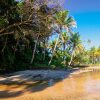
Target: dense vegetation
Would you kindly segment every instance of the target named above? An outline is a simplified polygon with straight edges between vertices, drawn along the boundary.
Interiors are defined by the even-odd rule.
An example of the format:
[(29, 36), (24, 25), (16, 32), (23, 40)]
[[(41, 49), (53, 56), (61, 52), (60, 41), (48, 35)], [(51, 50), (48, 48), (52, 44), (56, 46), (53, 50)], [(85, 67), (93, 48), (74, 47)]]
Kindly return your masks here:
[(69, 11), (64, 10), (61, 4), (60, 0), (49, 0), (24, 0), (20, 1), (10, 0), (0, 0), (0, 70), (3, 71), (13, 71), (29, 69), (42, 68), (53, 68), (51, 69), (60, 68), (67, 68), (68, 66), (77, 65), (92, 64), (99, 63), (100, 61), (100, 48), (96, 48), (94, 47), (87, 51), (84, 47), (80, 38), (80, 34), (77, 32), (73, 32), (73, 28), (77, 27), (76, 20), (75, 22), (74, 18), (69, 16)]

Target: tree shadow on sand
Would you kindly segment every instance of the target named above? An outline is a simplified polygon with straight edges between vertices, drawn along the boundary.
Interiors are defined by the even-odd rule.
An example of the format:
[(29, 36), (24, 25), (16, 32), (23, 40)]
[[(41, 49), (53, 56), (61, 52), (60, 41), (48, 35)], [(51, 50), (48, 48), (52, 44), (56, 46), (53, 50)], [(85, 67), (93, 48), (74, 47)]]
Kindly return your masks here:
[(48, 87), (52, 86), (58, 83), (59, 82), (60, 82), (64, 79), (68, 77), (70, 73), (65, 76), (67, 77), (64, 77), (61, 79), (54, 81), (54, 80), (50, 78), (45, 80), (46, 81), (42, 80), (38, 81), (31, 78), (33, 77), (30, 78), (28, 78), (32, 75), (28, 75), (29, 77), (25, 77), (20, 76), (19, 80), (14, 80), (14, 78), (12, 78), (8, 77), (2, 80), (0, 80), (0, 89), (1, 87), (0, 92), (0, 99), (7, 98), (16, 97), (20, 96), (26, 92), (33, 93), (37, 92), (42, 91)]

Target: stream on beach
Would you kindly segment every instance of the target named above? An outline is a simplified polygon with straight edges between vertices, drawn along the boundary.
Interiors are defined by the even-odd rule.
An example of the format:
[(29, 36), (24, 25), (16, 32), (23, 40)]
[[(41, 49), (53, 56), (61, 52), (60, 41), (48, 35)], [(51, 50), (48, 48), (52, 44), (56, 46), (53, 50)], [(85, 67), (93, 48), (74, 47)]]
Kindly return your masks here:
[(86, 73), (75, 75), (70, 76), (64, 79), (55, 81), (52, 79), (51, 79), (47, 81), (30, 81), (19, 84), (15, 83), (9, 84), (0, 84), (0, 100), (100, 100), (100, 72), (88, 72)]

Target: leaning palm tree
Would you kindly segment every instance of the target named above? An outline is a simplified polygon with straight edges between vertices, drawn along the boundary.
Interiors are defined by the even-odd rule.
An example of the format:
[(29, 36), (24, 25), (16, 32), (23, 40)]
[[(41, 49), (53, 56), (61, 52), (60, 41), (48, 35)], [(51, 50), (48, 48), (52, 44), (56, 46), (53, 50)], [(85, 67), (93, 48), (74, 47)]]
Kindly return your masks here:
[(68, 44), (69, 37), (67, 33), (66, 32), (62, 32), (61, 37), (60, 39), (63, 47), (63, 51), (67, 50), (66, 49), (67, 44), (66, 46), (67, 42)]
[[(55, 45), (57, 40), (55, 39), (56, 40), (51, 40), (53, 41), (49, 42), (48, 49), (51, 53), (54, 51)], [(60, 41), (58, 41), (57, 48), (61, 48), (61, 44)]]
[(56, 41), (55, 46), (52, 53), (51, 58), (49, 62), (49, 66), (51, 63), (56, 50), (56, 48), (58, 44), (59, 40), (62, 35), (62, 31), (65, 30), (66, 30), (68, 33), (70, 29), (71, 31), (71, 28), (76, 26), (76, 24), (75, 20), (71, 17), (68, 16), (69, 12), (67, 11), (60, 11), (62, 12), (58, 12), (54, 17), (54, 27), (55, 25), (58, 27), (54, 28), (54, 32), (55, 30), (58, 34), (57, 40)]
[(80, 46), (81, 42), (79, 33), (73, 33), (72, 35), (71, 33), (70, 42), (72, 48), (71, 57), (71, 58), (68, 65), (70, 66), (73, 60), (74, 54), (75, 56), (75, 51), (79, 48), (81, 48), (81, 44)]
[(64, 65), (66, 63), (65, 59), (66, 61), (66, 54), (65, 56), (66, 49), (68, 44), (69, 36), (66, 32), (63, 32), (60, 39), (61, 41), (62, 47), (63, 51), (62, 49), (63, 55), (63, 59)]

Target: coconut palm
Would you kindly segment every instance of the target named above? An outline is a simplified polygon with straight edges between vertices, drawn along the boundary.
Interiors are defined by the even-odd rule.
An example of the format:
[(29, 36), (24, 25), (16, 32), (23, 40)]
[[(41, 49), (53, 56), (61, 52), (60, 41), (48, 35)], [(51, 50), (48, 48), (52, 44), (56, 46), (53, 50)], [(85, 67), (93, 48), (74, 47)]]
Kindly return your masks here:
[(63, 59), (64, 65), (66, 62), (65, 63), (66, 56), (65, 54), (67, 46), (69, 38), (68, 34), (65, 32), (63, 32), (60, 39), (61, 41), (63, 52), (63, 57), (64, 55)]
[(90, 50), (90, 56), (92, 59), (92, 64), (94, 64), (100, 62), (100, 48), (98, 48), (92, 47)]
[(97, 52), (98, 62), (100, 62), (100, 47), (98, 47)]
[(81, 42), (79, 33), (75, 33), (71, 34), (70, 40), (71, 48), (72, 48), (71, 57), (69, 64), (69, 67), (71, 65), (73, 58), (75, 54), (75, 51), (80, 48), (81, 48)]
[(96, 48), (94, 47), (93, 46), (90, 50), (90, 56), (92, 59), (92, 64), (96, 63), (95, 62), (95, 54)]
[(49, 66), (51, 63), (56, 50), (56, 48), (58, 44), (59, 40), (62, 35), (62, 31), (65, 30), (67, 31), (65, 32), (69, 32), (71, 29), (71, 28), (76, 26), (76, 24), (75, 20), (71, 17), (68, 16), (69, 12), (67, 11), (60, 11), (62, 12), (58, 12), (54, 17), (54, 26), (57, 25), (57, 27), (58, 28), (54, 29), (58, 34), (58, 35), (55, 45), (54, 50), (53, 50), (51, 58), (49, 62)]

